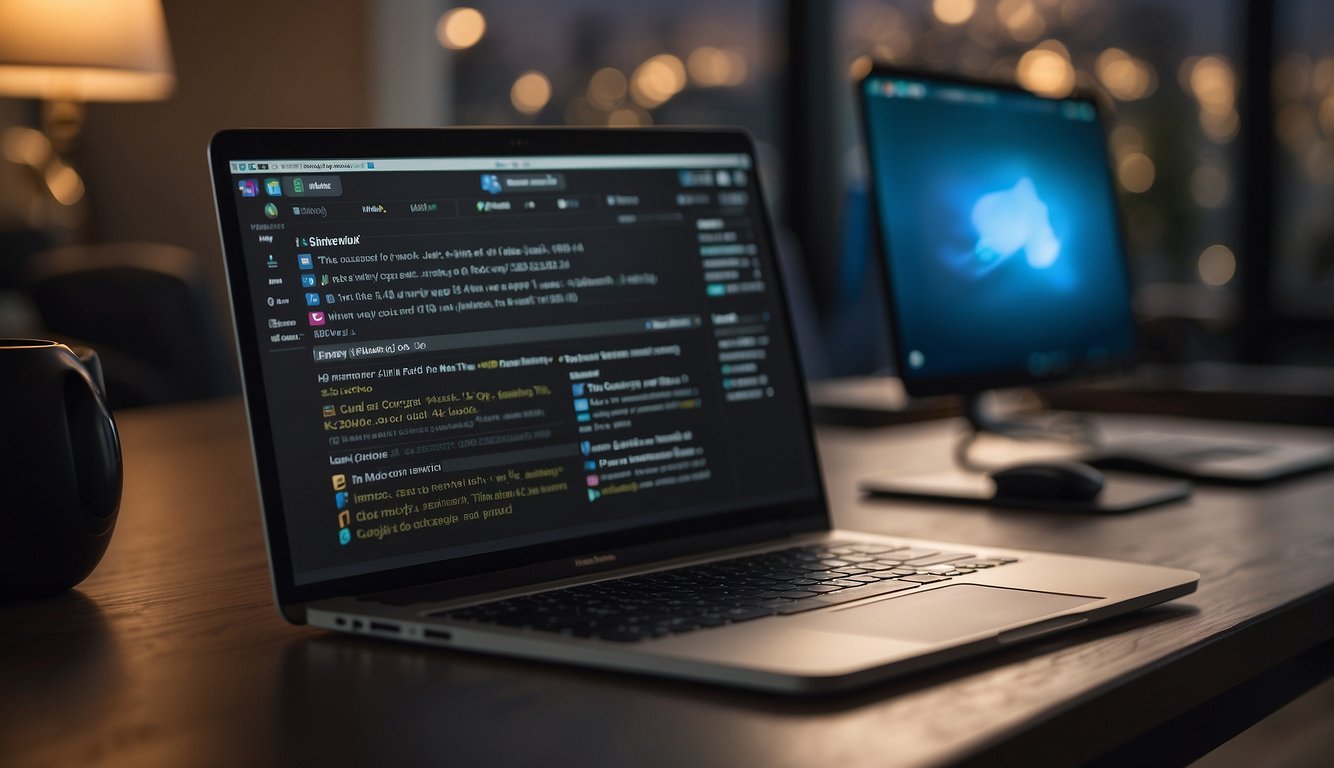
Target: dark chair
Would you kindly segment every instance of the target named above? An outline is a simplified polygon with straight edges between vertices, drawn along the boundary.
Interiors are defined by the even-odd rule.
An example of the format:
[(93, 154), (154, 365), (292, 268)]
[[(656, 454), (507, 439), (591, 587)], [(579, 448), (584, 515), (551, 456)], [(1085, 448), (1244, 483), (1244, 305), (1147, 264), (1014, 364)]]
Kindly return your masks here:
[(35, 303), (45, 330), (51, 335), (88, 344), (98, 351), (106, 371), (108, 392), (113, 408), (207, 398), (236, 392), (236, 375), (210, 296), (200, 257), (185, 249), (154, 243), (124, 243), (107, 245), (62, 247), (31, 255), (26, 273), (25, 289)]

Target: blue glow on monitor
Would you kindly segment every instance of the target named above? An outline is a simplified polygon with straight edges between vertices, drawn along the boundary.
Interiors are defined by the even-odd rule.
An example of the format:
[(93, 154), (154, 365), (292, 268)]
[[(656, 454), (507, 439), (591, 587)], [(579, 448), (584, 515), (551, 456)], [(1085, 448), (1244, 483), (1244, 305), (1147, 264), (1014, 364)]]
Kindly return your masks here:
[(1106, 156), (1105, 140), (1092, 104), (1077, 99), (1051, 100), (1008, 89), (907, 78), (872, 77), (865, 82), (868, 148), (900, 351), (904, 380), (972, 380), (981, 387), (989, 376), (1004, 384), (1027, 378), (1044, 378), (1130, 358), (1136, 345), (1116, 206)]

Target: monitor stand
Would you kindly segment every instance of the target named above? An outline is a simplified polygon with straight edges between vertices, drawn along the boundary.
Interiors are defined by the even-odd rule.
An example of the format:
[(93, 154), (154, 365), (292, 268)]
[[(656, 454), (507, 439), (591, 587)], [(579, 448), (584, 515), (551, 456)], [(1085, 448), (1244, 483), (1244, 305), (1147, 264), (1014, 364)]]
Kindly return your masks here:
[(955, 469), (944, 472), (871, 478), (861, 482), (861, 488), (871, 496), (1058, 512), (1112, 514), (1135, 511), (1188, 498), (1192, 487), (1188, 481), (1105, 472), (1105, 486), (1095, 498), (1084, 500), (1022, 497), (998, 495), (994, 483), (985, 472), (1001, 467), (985, 467), (970, 458), (969, 449), (979, 435), (993, 434), (1018, 440), (1055, 439), (1087, 445), (1095, 442), (1092, 423), (1078, 415), (1044, 424), (1039, 420), (1012, 420), (998, 417), (988, 412), (979, 392), (965, 397), (963, 414), (969, 425), (969, 432), (955, 445)]

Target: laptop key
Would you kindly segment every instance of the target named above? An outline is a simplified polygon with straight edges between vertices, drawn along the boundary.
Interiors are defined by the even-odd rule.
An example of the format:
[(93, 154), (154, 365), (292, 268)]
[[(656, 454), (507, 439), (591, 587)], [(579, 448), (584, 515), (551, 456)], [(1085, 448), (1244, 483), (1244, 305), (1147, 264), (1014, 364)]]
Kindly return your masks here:
[(814, 597), (818, 594), (810, 591), (798, 590), (793, 590), (782, 593), (781, 596), (789, 599), (798, 600)]

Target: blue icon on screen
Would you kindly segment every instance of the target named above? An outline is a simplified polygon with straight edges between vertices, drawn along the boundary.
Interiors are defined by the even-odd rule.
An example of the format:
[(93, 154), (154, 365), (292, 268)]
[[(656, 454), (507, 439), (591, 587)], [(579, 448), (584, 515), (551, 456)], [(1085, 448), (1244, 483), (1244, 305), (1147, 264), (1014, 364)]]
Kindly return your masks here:
[(589, 410), (589, 400), (583, 398), (573, 400), (575, 411), (585, 411)]
[(978, 234), (978, 239), (973, 253), (978, 261), (978, 276), (984, 274), (1023, 249), (1028, 265), (1035, 269), (1047, 269), (1055, 262), (1060, 253), (1061, 244), (1051, 226), (1048, 205), (1041, 200), (1031, 179), (1024, 176), (1011, 188), (983, 195), (973, 206), (971, 220)]
[(337, 509), (342, 510), (347, 506), (349, 496), (347, 491), (343, 491), (335, 493), (335, 504)]
[(307, 275), (301, 275), (301, 286), (304, 288), (315, 287), (316, 283), (316, 278), (312, 273)]
[(305, 270), (313, 269), (313, 256), (308, 253), (304, 254), (298, 254), (298, 264), (300, 269)]
[(586, 387), (585, 383), (580, 382), (572, 384), (572, 395), (575, 397), (580, 397), (584, 395)]
[(339, 531), (339, 541), (340, 545), (345, 546), (349, 544), (351, 540), (351, 536), (350, 529), (344, 528)]
[(481, 189), (486, 192), (493, 195), (499, 195), (503, 190), (497, 174), (482, 174), (480, 180)]
[(305, 301), (307, 306), (317, 306), (321, 303), (319, 294), (314, 292), (307, 292), (305, 295)]

